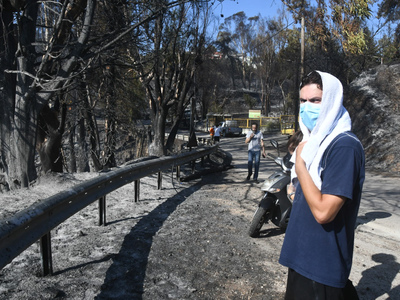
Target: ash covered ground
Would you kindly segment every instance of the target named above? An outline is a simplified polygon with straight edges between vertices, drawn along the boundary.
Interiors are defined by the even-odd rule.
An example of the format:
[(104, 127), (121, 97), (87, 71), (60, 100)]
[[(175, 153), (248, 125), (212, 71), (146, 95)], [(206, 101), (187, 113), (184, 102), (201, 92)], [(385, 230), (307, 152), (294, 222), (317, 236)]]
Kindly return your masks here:
[[(215, 160), (224, 160), (231, 155), (233, 167), (222, 172), (214, 172), (186, 182), (177, 182), (172, 171), (163, 174), (163, 190), (157, 190), (157, 175), (142, 178), (140, 189), (140, 202), (134, 203), (134, 184), (128, 184), (107, 196), (107, 226), (97, 226), (98, 206), (94, 203), (72, 217), (52, 231), (53, 266), (55, 275), (41, 278), (39, 246), (35, 243), (0, 272), (0, 299), (283, 299), (287, 270), (277, 263), (284, 234), (273, 225), (265, 224), (260, 238), (254, 239), (247, 236), (248, 227), (262, 193), (260, 189), (261, 184), (245, 181), (247, 158), (244, 138), (224, 138), (220, 145), (222, 152)], [(399, 229), (400, 211), (398, 202), (400, 178), (368, 172), (356, 233), (354, 264), (350, 278), (358, 290), (361, 299), (400, 299)], [(0, 195), (2, 203), (1, 217), (5, 217), (39, 200), (98, 174), (50, 174), (43, 177), (32, 188)], [(271, 160), (262, 159), (259, 179), (265, 179), (278, 168)]]

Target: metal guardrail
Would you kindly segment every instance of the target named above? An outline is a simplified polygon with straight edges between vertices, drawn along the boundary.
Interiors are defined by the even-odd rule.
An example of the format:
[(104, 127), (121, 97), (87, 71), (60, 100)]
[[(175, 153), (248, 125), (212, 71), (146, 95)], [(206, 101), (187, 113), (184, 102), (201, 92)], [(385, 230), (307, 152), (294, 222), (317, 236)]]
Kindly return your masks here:
[[(208, 132), (206, 129), (207, 135), (206, 137), (201, 137), (197, 136), (197, 139), (198, 143), (206, 145), (211, 145), (211, 139), (209, 135), (208, 136)], [(176, 140), (180, 140), (186, 142), (188, 142), (190, 139), (189, 135), (184, 133), (183, 134), (179, 133), (178, 132), (175, 137)], [(170, 133), (165, 133), (165, 137), (167, 138), (169, 134)]]
[(177, 155), (158, 158), (135, 163), (109, 172), (66, 190), (50, 197), (42, 200), (19, 212), (7, 219), (0, 221), (0, 270), (27, 248), (38, 240), (40, 240), (43, 271), (44, 275), (52, 274), (51, 244), (50, 231), (70, 217), (96, 200), (99, 200), (99, 225), (105, 225), (106, 214), (105, 209), (105, 196), (109, 193), (129, 183), (135, 181), (135, 201), (137, 201), (139, 181), (142, 178), (152, 174), (159, 173), (159, 190), (160, 188), (161, 172), (177, 166), (177, 175), (179, 172), (179, 166), (184, 164), (209, 155), (217, 150), (218, 145), (205, 148), (198, 148), (190, 152)]
[(238, 118), (232, 119), (238, 121), (239, 127), (244, 128), (251, 128), (251, 124), (252, 122), (256, 122), (259, 124), (260, 128), (262, 127), (273, 126), (274, 123), (275, 125), (275, 127), (279, 127), (280, 118), (278, 117), (262, 117), (258, 118)]
[(265, 132), (281, 131), (282, 135), (283, 134), (293, 135), (295, 128), (295, 115), (281, 115), (278, 117), (269, 117), (247, 118), (225, 118), (225, 120), (235, 120), (238, 122), (238, 126), (244, 129), (251, 128), (252, 122), (257, 122), (262, 130)]

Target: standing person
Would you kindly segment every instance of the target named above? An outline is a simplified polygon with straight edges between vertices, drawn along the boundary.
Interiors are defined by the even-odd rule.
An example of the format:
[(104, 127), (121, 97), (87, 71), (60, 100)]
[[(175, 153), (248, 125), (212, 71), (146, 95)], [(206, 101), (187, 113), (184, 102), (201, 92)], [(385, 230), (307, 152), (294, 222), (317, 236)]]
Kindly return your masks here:
[(261, 147), (263, 151), (263, 155), (265, 158), (265, 150), (263, 140), (263, 136), (262, 132), (258, 130), (258, 123), (253, 122), (251, 126), (252, 130), (247, 133), (245, 142), (248, 144), (248, 175), (246, 180), (250, 180), (252, 174), (253, 164), (254, 159), (254, 174), (253, 178), (257, 183), (258, 179), (258, 175), (260, 162)]
[(214, 138), (214, 142), (219, 142), (220, 140), (221, 129), (221, 125), (220, 123), (216, 129), (215, 128)]
[(215, 125), (211, 127), (209, 131), (210, 132), (210, 136), (212, 144), (214, 143), (215, 126)]
[[(291, 157), (292, 156), (295, 150), (302, 140), (303, 138), (303, 134), (301, 130), (299, 130), (293, 134), (289, 139), (287, 144), (288, 152), (289, 153)], [(287, 187), (287, 193), (289, 198), (293, 201), (297, 184), (298, 184), (298, 182), (297, 178), (292, 178), (291, 182), (290, 183)]]
[(354, 232), (365, 174), (365, 160), (363, 147), (355, 135), (351, 132), (351, 122), (348, 112), (343, 106), (343, 86), (337, 78), (328, 73), (313, 71), (304, 78), (300, 86), (300, 127), (304, 137), (294, 153), (295, 163), (292, 171), (299, 181), (295, 195), (289, 223), (286, 231), (279, 262), (289, 268), (285, 299), (358, 299), (357, 293), (349, 278), (352, 263), (354, 240)]
[(290, 155), (294, 155), (293, 154), (295, 150), (302, 140), (303, 138), (303, 134), (301, 130), (298, 130), (290, 137), (287, 143), (287, 148)]

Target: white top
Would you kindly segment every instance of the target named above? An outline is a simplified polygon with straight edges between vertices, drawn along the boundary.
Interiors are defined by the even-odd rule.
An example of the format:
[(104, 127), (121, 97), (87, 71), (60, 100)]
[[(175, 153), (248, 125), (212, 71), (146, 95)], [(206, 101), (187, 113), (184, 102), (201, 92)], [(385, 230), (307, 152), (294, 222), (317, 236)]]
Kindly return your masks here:
[(219, 125), (215, 130), (215, 132), (214, 136), (220, 136), (220, 132), (221, 128)]
[[(263, 140), (263, 135), (261, 131), (257, 131), (256, 133), (250, 141), (248, 145), (248, 150), (257, 151), (261, 151), (261, 140)], [(253, 132), (252, 131), (248, 131), (246, 135), (246, 139), (250, 137)]]

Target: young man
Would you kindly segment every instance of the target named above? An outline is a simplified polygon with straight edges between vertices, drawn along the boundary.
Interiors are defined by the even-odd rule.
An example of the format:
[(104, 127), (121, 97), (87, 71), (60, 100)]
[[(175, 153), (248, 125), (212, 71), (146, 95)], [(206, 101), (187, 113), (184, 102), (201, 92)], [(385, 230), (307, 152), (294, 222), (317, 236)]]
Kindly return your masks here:
[(253, 159), (255, 164), (254, 170), (254, 174), (253, 178), (257, 183), (258, 179), (258, 175), (260, 162), (261, 147), (263, 151), (263, 156), (265, 156), (265, 152), (263, 140), (263, 136), (261, 132), (262, 131), (258, 131), (258, 126), (255, 122), (251, 124), (252, 130), (247, 133), (245, 142), (248, 144), (248, 175), (246, 180), (250, 180), (252, 174), (253, 164)]
[(285, 299), (358, 299), (357, 292), (348, 278), (351, 270), (354, 240), (354, 230), (361, 197), (361, 193), (365, 175), (365, 162), (363, 146), (351, 131), (351, 121), (348, 113), (343, 106), (343, 89), (339, 80), (330, 74), (314, 71), (304, 78), (300, 87), (300, 127), (304, 137), (294, 153), (295, 163), (292, 172), (299, 182), (297, 187), (289, 222), (282, 248), (279, 262), (289, 268)]
[(221, 125), (220, 124), (215, 128), (214, 137), (214, 143), (217, 142), (221, 141), (220, 140), (221, 129)]

